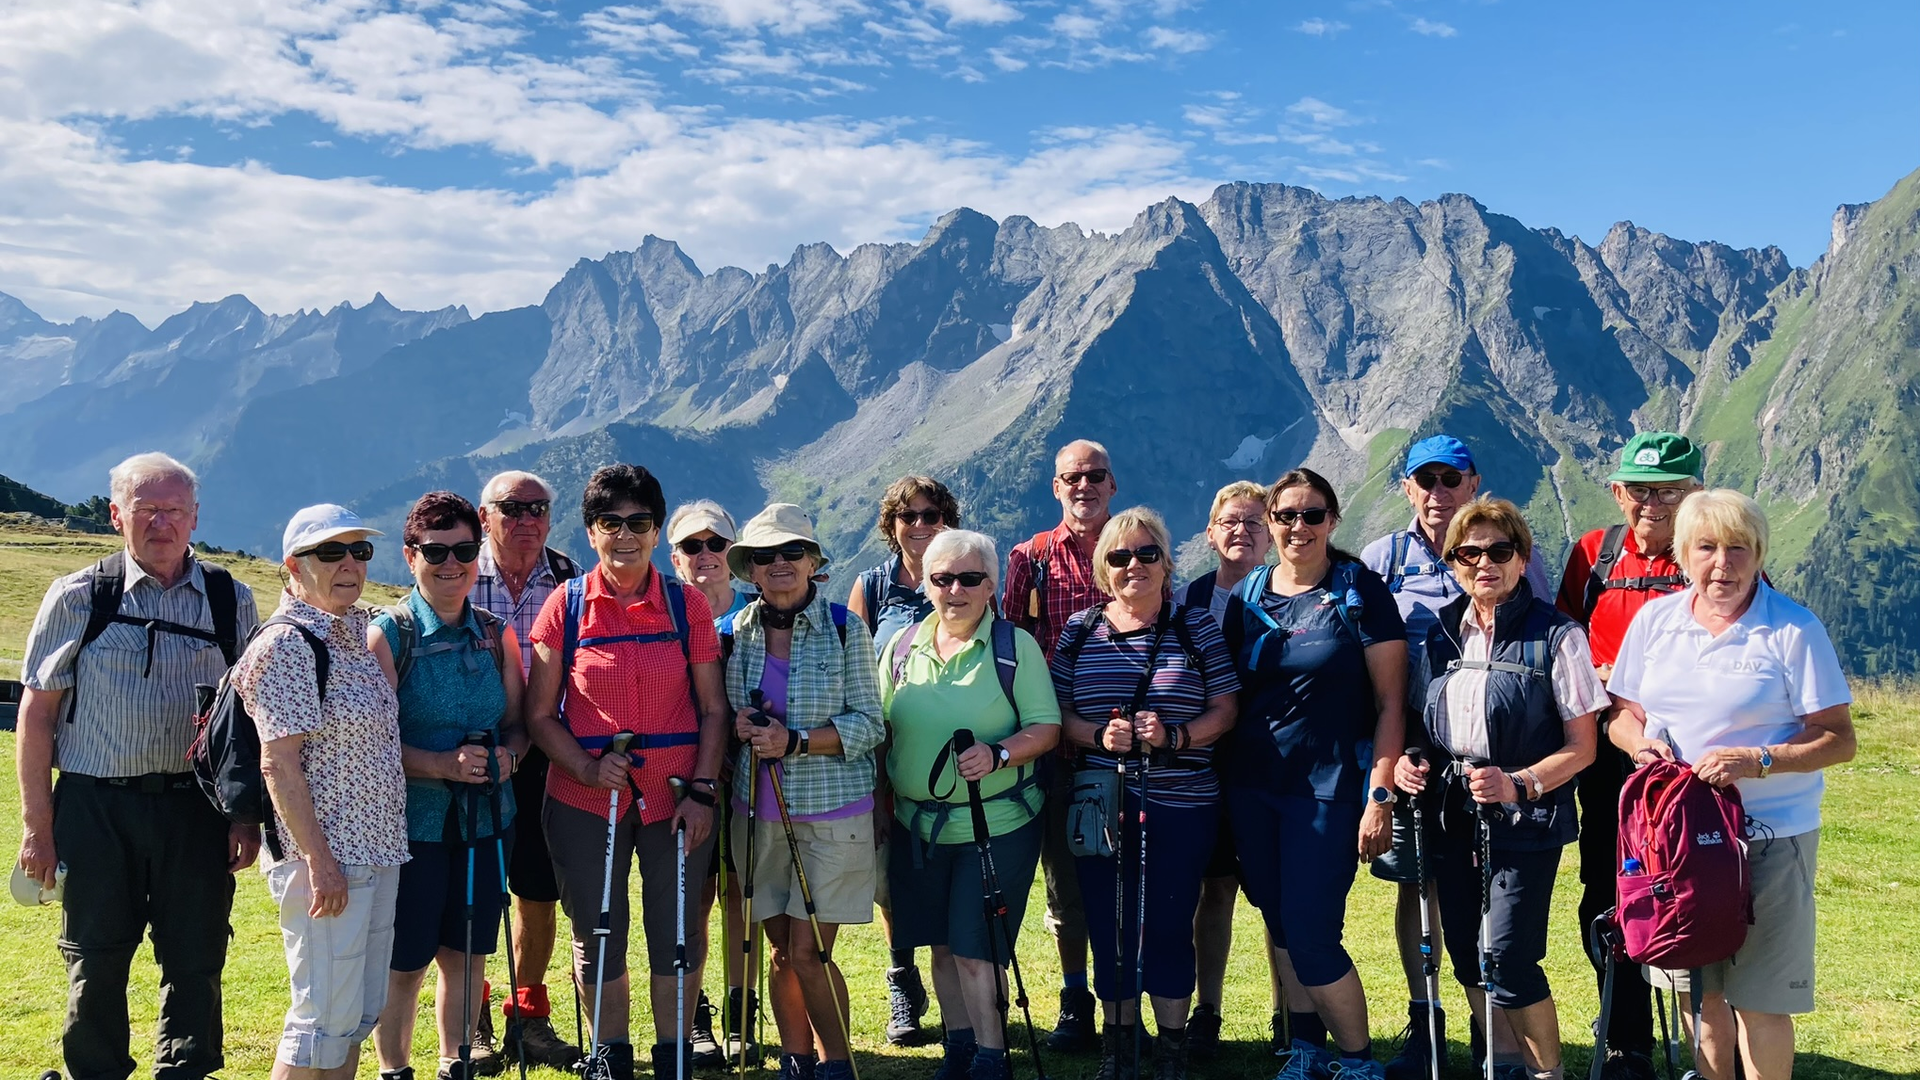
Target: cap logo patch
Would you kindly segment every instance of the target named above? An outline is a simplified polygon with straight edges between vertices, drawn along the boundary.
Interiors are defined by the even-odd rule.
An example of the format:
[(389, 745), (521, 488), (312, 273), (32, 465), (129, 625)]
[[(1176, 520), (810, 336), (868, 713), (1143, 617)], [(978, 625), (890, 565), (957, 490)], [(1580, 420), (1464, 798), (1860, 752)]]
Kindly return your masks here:
[(1634, 460), (1634, 465), (1653, 466), (1660, 464), (1660, 454), (1654, 447), (1645, 447), (1636, 453)]

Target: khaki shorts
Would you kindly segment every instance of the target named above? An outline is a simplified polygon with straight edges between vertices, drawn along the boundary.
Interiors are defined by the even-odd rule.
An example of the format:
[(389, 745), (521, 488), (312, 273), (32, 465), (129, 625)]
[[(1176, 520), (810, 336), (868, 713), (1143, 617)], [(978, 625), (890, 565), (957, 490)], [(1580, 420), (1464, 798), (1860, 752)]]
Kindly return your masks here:
[[(872, 813), (865, 812), (845, 819), (794, 823), (793, 830), (819, 921), (839, 925), (871, 923), (877, 880)], [(806, 920), (807, 912), (782, 824), (777, 816), (753, 822), (751, 863), (747, 852), (748, 824), (745, 814), (736, 814), (731, 839), (735, 863), (745, 882), (751, 866), (753, 920), (758, 923), (779, 914)]]
[[(1817, 830), (1797, 836), (1752, 842), (1749, 849), (1755, 922), (1749, 929), (1744, 945), (1730, 960), (1701, 969), (1701, 982), (1706, 993), (1722, 992), (1736, 1011), (1769, 1014), (1805, 1014), (1814, 1010), (1814, 982), (1815, 908), (1813, 892), (1819, 834)], [(1683, 993), (1691, 993), (1689, 973), (1646, 969), (1647, 982), (1659, 989), (1670, 985)]]

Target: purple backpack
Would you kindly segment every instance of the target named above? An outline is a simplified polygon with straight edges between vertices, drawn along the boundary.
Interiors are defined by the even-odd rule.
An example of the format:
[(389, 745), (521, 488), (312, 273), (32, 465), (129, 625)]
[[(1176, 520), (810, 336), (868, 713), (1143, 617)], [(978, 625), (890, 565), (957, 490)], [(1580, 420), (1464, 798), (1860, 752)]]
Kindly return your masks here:
[(1664, 970), (1690, 970), (1727, 960), (1739, 950), (1753, 921), (1750, 871), (1744, 834), (1744, 809), (1736, 787), (1716, 788), (1697, 777), (1687, 765), (1662, 760), (1635, 770), (1627, 779), (1620, 793), (1616, 917), (1627, 959)]

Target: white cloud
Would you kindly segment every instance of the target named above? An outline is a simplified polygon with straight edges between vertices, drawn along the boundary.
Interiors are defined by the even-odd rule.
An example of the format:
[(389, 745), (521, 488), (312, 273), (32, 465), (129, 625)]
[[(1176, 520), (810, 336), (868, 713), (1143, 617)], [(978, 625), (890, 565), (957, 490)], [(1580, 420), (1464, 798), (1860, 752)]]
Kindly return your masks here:
[(1003, 0), (928, 0), (928, 7), (946, 12), (951, 22), (958, 24), (1002, 24), (1019, 20), (1022, 16), (1018, 9)]
[(1152, 26), (1146, 32), (1144, 37), (1150, 47), (1181, 53), (1191, 53), (1205, 50), (1212, 44), (1211, 35), (1197, 31), (1177, 29), (1161, 26)]
[(768, 29), (785, 34), (797, 34), (832, 25), (851, 16), (864, 14), (869, 8), (860, 0), (661, 0), (665, 9), (709, 24), (738, 30)]
[(1286, 110), (1288, 115), (1300, 121), (1321, 127), (1349, 126), (1359, 122), (1351, 113), (1315, 97), (1307, 96), (1288, 106)]
[(1090, 39), (1098, 37), (1102, 27), (1101, 20), (1082, 14), (1069, 12), (1058, 15), (1048, 25), (1056, 33), (1075, 39)]
[(1449, 38), (1456, 36), (1457, 32), (1456, 28), (1444, 22), (1429, 20), (1423, 17), (1416, 17), (1408, 26), (1414, 32), (1422, 35)]
[(1302, 21), (1294, 27), (1294, 31), (1316, 37), (1330, 37), (1350, 28), (1348, 24), (1335, 20), (1330, 20), (1314, 17)]

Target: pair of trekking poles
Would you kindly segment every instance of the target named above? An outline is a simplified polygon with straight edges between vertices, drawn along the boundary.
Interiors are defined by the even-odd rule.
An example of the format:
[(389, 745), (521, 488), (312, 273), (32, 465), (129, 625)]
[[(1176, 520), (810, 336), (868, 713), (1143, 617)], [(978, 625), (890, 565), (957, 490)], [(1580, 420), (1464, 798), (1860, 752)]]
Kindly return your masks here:
[[(1424, 792), (1410, 796), (1414, 862), (1417, 881), (1420, 929), (1420, 951), (1426, 995), (1430, 1080), (1440, 1080), (1440, 1055), (1438, 1012), (1439, 984), (1425, 845)], [(1480, 904), (1481, 920), (1477, 938), (1478, 963), (1485, 1008), (1482, 1024), (1484, 1080), (1494, 1080), (1493, 1028), (1494, 1008), (1490, 941), (1492, 930), (1491, 903), (1493, 880), (1491, 835), (1492, 815), (1499, 811), (1496, 805), (1474, 803), (1469, 792), (1468, 803), (1474, 808), (1475, 838), (1475, 861), (1480, 872)], [(1465, 783), (1472, 769), (1485, 765), (1457, 759), (1449, 763), (1442, 774), (1449, 782)], [(1410, 746), (1403, 751), (1415, 769), (1423, 764), (1423, 750)]]
[[(502, 783), (492, 731), (468, 731), (461, 745), (483, 748), (487, 754), (487, 779), (484, 785), (461, 784), (459, 793), (465, 804), (465, 825), (466, 869), (464, 895), (465, 936), (463, 959), (462, 1008), (463, 1026), (457, 1059), (462, 1077), (473, 1077), (473, 1037), (479, 1021), (472, 1007), (473, 947), (477, 869), (476, 865), (478, 804), (483, 794), (489, 801), (500, 893), (502, 928), (509, 983), (509, 998), (517, 985), (517, 973), (513, 954), (510, 892), (503, 831)], [(521, 1080), (527, 1075), (523, 1024), (512, 1028), (521, 1045), (515, 1048)]]
[[(1136, 955), (1131, 997), (1135, 1005), (1135, 1022), (1133, 1026), (1133, 1075), (1138, 1078), (1143, 1055), (1144, 1017), (1141, 1004), (1144, 993), (1144, 946), (1145, 942), (1147, 841), (1146, 831), (1151, 757), (1137, 737), (1132, 749), (1115, 760), (1120, 795), (1119, 835), (1114, 836), (1110, 845), (1115, 855), (1115, 908), (1114, 985), (1116, 989), (1123, 984), (1125, 928), (1125, 889), (1122, 874), (1126, 784), (1129, 762), (1136, 763), (1138, 782), (1136, 885)], [(1110, 720), (1131, 719), (1125, 710), (1116, 707), (1111, 710)]]

